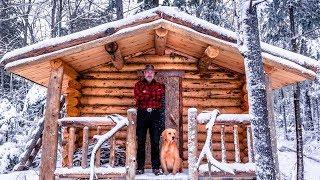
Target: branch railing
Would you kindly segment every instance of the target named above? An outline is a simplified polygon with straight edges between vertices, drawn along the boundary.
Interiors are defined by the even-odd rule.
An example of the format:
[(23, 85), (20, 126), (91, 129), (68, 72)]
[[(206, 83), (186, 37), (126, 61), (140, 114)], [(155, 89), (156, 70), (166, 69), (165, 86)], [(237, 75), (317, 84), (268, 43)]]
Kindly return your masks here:
[[(90, 173), (94, 173), (94, 177), (103, 178), (113, 178), (126, 177), (126, 179), (134, 179), (135, 175), (135, 165), (136, 143), (135, 139), (136, 117), (136, 109), (129, 109), (127, 112), (127, 118), (119, 119), (119, 116), (93, 117), (71, 117), (59, 119), (59, 124), (63, 131), (68, 131), (67, 150), (67, 167), (56, 169), (55, 174), (61, 178), (89, 178)], [(115, 134), (125, 127), (127, 127), (126, 139), (126, 162), (125, 167), (115, 167), (115, 160), (116, 138)], [(76, 136), (81, 135), (76, 133), (78, 129), (82, 130), (81, 162), (80, 166), (73, 166), (75, 148), (76, 150)], [(101, 151), (101, 146), (105, 141), (109, 141), (110, 147), (109, 164), (105, 167), (100, 167)], [(89, 142), (92, 141), (90, 135), (90, 130), (96, 130), (97, 134), (92, 137), (98, 140), (92, 152), (92, 156), (90, 162), (91, 164), (91, 168), (89, 168), (88, 157)], [(102, 135), (102, 129), (112, 129)]]
[[(252, 134), (250, 120), (250, 116), (247, 114), (219, 114), (214, 111), (210, 112), (206, 111), (199, 114), (196, 108), (189, 108), (188, 111), (188, 157), (189, 179), (198, 179), (199, 173), (199, 165), (205, 155), (208, 162), (208, 171), (211, 175), (211, 166), (213, 166), (224, 173), (227, 172), (234, 175), (233, 171), (238, 171), (233, 168), (237, 166), (231, 166), (231, 162), (238, 164), (245, 162), (241, 158), (241, 154), (248, 154), (247, 159), (245, 161), (251, 164), (254, 162), (253, 156), (252, 143)], [(213, 157), (212, 152), (213, 149), (212, 144), (213, 139), (212, 133), (212, 129), (213, 125), (220, 128), (220, 148), (221, 158), (219, 158), (219, 162)], [(198, 146), (199, 148), (198, 135), (198, 128), (200, 124), (206, 124), (207, 137), (199, 157)], [(230, 152), (230, 147), (227, 153), (226, 149), (226, 145), (230, 146), (230, 140), (226, 143), (226, 127), (230, 127), (234, 128), (232, 130), (233, 146), (232, 148), (233, 152)], [(239, 138), (239, 134), (240, 126), (245, 128), (245, 137), (247, 149), (241, 148), (240, 147)], [(241, 149), (243, 149), (248, 152), (241, 152)], [(212, 116), (215, 116), (213, 121), (211, 121)], [(227, 133), (228, 137), (230, 137), (230, 132)], [(230, 160), (230, 155), (233, 156), (231, 161)], [(215, 133), (214, 136), (218, 136), (218, 133)], [(213, 138), (217, 140), (217, 137)]]

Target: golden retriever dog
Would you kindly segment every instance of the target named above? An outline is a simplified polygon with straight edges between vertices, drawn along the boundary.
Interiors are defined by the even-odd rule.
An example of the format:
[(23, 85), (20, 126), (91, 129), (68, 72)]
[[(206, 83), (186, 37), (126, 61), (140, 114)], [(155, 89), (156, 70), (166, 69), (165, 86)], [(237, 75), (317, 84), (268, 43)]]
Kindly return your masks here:
[(181, 172), (182, 172), (182, 161), (179, 155), (179, 152), (176, 141), (176, 130), (174, 129), (168, 128), (163, 131), (161, 135), (162, 139), (162, 145), (160, 155), (161, 164), (163, 171), (166, 175), (170, 173), (176, 174), (178, 171)]

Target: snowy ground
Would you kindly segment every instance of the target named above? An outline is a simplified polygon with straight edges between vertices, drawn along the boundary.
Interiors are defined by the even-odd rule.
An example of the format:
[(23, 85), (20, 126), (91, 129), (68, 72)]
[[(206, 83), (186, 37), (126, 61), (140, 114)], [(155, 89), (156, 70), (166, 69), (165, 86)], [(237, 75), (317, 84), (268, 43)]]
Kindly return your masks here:
[[(296, 153), (292, 152), (278, 152), (279, 162), (279, 166), (280, 170), (283, 174), (282, 175), (282, 179), (290, 179), (292, 171), (296, 172), (294, 168), (295, 168), (296, 158)], [(317, 162), (313, 160), (306, 158), (304, 158), (304, 163), (305, 171), (304, 176), (306, 180), (320, 180), (320, 163)]]
[(37, 171), (32, 170), (28, 170), (28, 171), (15, 172), (8, 174), (1, 174), (0, 177), (1, 180), (36, 180), (40, 179), (38, 177), (39, 172)]
[[(303, 139), (304, 143), (304, 148), (303, 146), (304, 155), (308, 156), (308, 157), (304, 157), (304, 178), (307, 180), (320, 180), (320, 141), (315, 138), (305, 138)], [(279, 166), (281, 173), (281, 179), (291, 179), (293, 174), (297, 173), (296, 172), (296, 154), (295, 152), (283, 151), (279, 151), (279, 150), (287, 148), (294, 150), (296, 149), (296, 141), (286, 141), (282, 135), (285, 134), (279, 129), (277, 129), (278, 138), (278, 154)], [(312, 135), (306, 135), (303, 137), (315, 137)], [(311, 157), (317, 160), (318, 160), (318, 162), (312, 159), (308, 158), (309, 157)]]
[[(320, 180), (320, 142), (316, 139), (304, 139), (304, 153), (306, 156), (314, 158), (315, 160), (305, 157), (304, 156), (305, 176), (305, 180)], [(288, 148), (294, 150), (295, 148), (295, 141), (286, 141), (281, 135), (284, 133), (280, 132), (276, 132), (279, 133), (280, 137), (278, 135), (278, 148), (282, 151), (278, 151), (279, 165), (281, 173), (281, 179), (288, 180), (292, 179), (292, 173), (295, 174), (296, 153), (294, 152), (286, 151), (282, 150)], [(34, 180), (38, 179), (39, 172), (34, 170), (28, 170), (30, 171), (15, 172), (8, 174), (0, 174), (0, 180)], [(166, 175), (159, 176), (155, 177), (151, 171), (146, 171), (146, 173), (142, 175), (137, 176), (136, 179), (187, 179), (187, 173), (179, 174), (175, 176), (171, 175), (166, 176)], [(58, 161), (57, 164), (61, 164)], [(319, 162), (315, 161), (318, 160)]]

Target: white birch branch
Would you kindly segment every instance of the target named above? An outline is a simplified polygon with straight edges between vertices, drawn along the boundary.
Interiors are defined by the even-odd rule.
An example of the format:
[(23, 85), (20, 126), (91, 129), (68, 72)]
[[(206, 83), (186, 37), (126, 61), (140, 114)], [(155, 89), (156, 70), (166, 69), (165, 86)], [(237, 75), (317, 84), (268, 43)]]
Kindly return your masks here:
[(109, 115), (105, 118), (111, 118), (116, 124), (111, 130), (106, 133), (102, 135), (96, 135), (92, 138), (94, 138), (98, 140), (92, 151), (90, 163), (90, 180), (93, 180), (94, 178), (95, 173), (94, 170), (94, 162), (96, 153), (103, 143), (109, 139), (119, 130), (123, 127), (126, 126), (128, 126), (128, 119), (124, 117), (117, 114), (115, 115)]
[[(222, 165), (222, 163), (216, 160), (213, 156), (211, 150), (211, 145), (212, 129), (215, 121), (219, 113), (219, 111), (217, 110), (213, 110), (211, 113), (210, 121), (206, 124), (206, 128), (207, 132), (206, 140), (203, 148), (200, 153), (196, 167), (199, 168), (200, 164), (205, 155), (208, 161), (208, 166), (212, 166), (211, 165), (217, 168), (221, 171), (224, 171), (229, 173), (234, 174), (234, 170), (224, 165)], [(210, 171), (211, 168), (212, 167), (208, 167)]]

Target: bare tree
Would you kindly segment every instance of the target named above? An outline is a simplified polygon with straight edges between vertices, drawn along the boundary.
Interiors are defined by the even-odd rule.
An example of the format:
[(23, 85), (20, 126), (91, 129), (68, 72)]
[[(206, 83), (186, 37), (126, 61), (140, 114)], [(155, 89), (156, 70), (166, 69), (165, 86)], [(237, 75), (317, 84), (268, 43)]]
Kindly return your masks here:
[[(300, 84), (296, 82), (296, 86), (294, 92), (294, 112), (295, 116), (296, 132), (296, 138), (297, 158), (297, 178), (298, 180), (303, 179), (304, 170), (303, 159), (303, 149), (302, 130), (302, 122), (301, 118), (300, 97)], [(294, 11), (294, 7), (291, 3), (289, 6), (289, 12), (290, 28), (292, 37), (295, 37), (296, 32), (295, 30)], [(297, 43), (295, 38), (291, 38), (291, 47), (293, 52), (297, 52), (298, 48)]]

